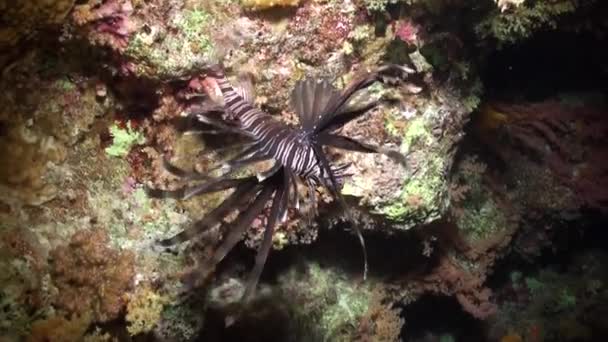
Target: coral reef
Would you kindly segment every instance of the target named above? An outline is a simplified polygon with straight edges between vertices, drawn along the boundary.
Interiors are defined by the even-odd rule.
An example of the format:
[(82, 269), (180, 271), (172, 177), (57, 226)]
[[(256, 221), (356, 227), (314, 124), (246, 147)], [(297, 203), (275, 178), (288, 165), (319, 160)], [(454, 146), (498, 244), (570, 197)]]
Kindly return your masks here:
[[(350, 340), (349, 335), (355, 332), (345, 329), (355, 324), (367, 312), (371, 297), (371, 291), (364, 286), (357, 287), (347, 281), (339, 271), (321, 268), (319, 265), (311, 264), (308, 269), (308, 277), (304, 278), (294, 272), (285, 274), (285, 279), (280, 280), (284, 284), (282, 290), (286, 297), (290, 298), (293, 305), (294, 315), (300, 317), (307, 325), (299, 328), (299, 332), (308, 332), (310, 337), (316, 336), (322, 340)], [(302, 281), (308, 282), (308, 286), (302, 284)]]
[(90, 41), (105, 46), (109, 46), (115, 49), (124, 49), (127, 45), (129, 40), (129, 36), (137, 30), (136, 25), (130, 17), (133, 11), (133, 6), (130, 0), (105, 0), (101, 2), (97, 1), (90, 1), (89, 3), (75, 6), (72, 16), (74, 24), (82, 28), (78, 32), (85, 32), (84, 26), (86, 28), (86, 32)]
[(139, 286), (130, 299), (127, 308), (127, 313), (125, 318), (128, 323), (127, 329), (130, 335), (135, 335), (148, 332), (154, 329), (160, 321), (163, 308), (165, 304), (169, 302), (169, 298), (166, 297), (155, 292), (149, 286)]
[[(125, 51), (121, 69), (125, 73), (156, 79), (177, 79), (195, 74), (197, 70), (211, 62), (221, 53), (219, 45), (224, 45), (226, 50), (235, 43), (232, 39), (239, 39), (234, 35), (220, 29), (227, 20), (228, 13), (218, 15), (206, 6), (199, 8), (189, 8), (181, 9), (174, 4), (167, 2), (158, 8), (149, 6), (133, 15), (139, 18), (145, 30), (140, 30), (133, 34), (129, 41)], [(216, 35), (221, 44), (213, 43)], [(232, 26), (226, 26), (225, 30), (229, 30)], [(165, 13), (169, 13), (170, 17), (165, 17)]]
[[(16, 2), (8, 0), (2, 0), (0, 3), (0, 9), (2, 26), (0, 29), (0, 52), (3, 53), (16, 45), (22, 39), (27, 38), (36, 33), (36, 30), (49, 26), (60, 24), (65, 18), (74, 4), (74, 0), (65, 0), (48, 2), (36, 0), (29, 0)], [(1, 58), (0, 62), (4, 62)]]
[(122, 129), (115, 125), (110, 127), (110, 133), (112, 136), (112, 145), (106, 148), (105, 150), (108, 155), (115, 157), (125, 157), (129, 152), (133, 145), (142, 145), (145, 141), (143, 134), (132, 129), (130, 121), (129, 123), (128, 121), (126, 129)]
[[(447, 298), (489, 332), (489, 341), (606, 340), (604, 251), (576, 251), (568, 262), (559, 253), (577, 239), (595, 239), (586, 223), (608, 212), (606, 103), (599, 94), (555, 94), (531, 101), (521, 88), (509, 97), (485, 91), (479, 73), (488, 65), (505, 63), (490, 58), (507, 45), (515, 46), (543, 34), (590, 32), (601, 41), (608, 30), (599, 0), (494, 0), (471, 4), (464, 1), (378, 0), (234, 0), (184, 1), (166, 0), (0, 1), (0, 302), (0, 339), (39, 341), (107, 341), (128, 336), (173, 341), (236, 336), (299, 336), (305, 340), (394, 341), (419, 328), (403, 320), (411, 304), (426, 301), (425, 294)], [(269, 209), (256, 218), (243, 243), (220, 265), (208, 289), (196, 290), (188, 301), (181, 301), (182, 282), (226, 232), (212, 229), (202, 238), (170, 251), (157, 249), (156, 241), (168, 238), (199, 219), (224, 198), (224, 193), (182, 201), (149, 199), (143, 184), (171, 190), (182, 184), (167, 168), (164, 159), (185, 170), (203, 172), (212, 164), (233, 154), (224, 144), (233, 137), (183, 133), (180, 119), (193, 110), (206, 85), (200, 70), (219, 61), (236, 83), (249, 74), (254, 84), (256, 105), (284, 122), (297, 123), (289, 101), (295, 82), (306, 77), (323, 77), (341, 89), (357, 74), (387, 62), (414, 66), (419, 76), (395, 89), (375, 85), (356, 99), (379, 98), (380, 108), (350, 123), (339, 133), (400, 151), (407, 157), (403, 168), (384, 156), (327, 151), (334, 160), (350, 164), (343, 191), (366, 238), (370, 261), (370, 279), (359, 284), (360, 252), (350, 252), (354, 240), (335, 205), (322, 193), (320, 204), (289, 210), (287, 222), (275, 231), (272, 260), (262, 276), (262, 291), (248, 306), (237, 303), (243, 288), (242, 274), (251, 261), (249, 249), (259, 246)], [(460, 340), (458, 333), (440, 329), (419, 334), (429, 340)], [(223, 326), (240, 308), (244, 312), (231, 328)], [(310, 223), (305, 210), (317, 210), (322, 218)], [(581, 53), (576, 63), (594, 59)]]
[(134, 255), (129, 252), (119, 252), (108, 247), (108, 238), (104, 231), (78, 231), (71, 239), (68, 245), (58, 247), (51, 252), (52, 264), (51, 275), (58, 292), (55, 304), (59, 309), (64, 310), (72, 315), (82, 316), (91, 313), (96, 321), (108, 321), (117, 317), (126, 304), (124, 296), (132, 286), (134, 274)]
[(595, 250), (573, 257), (566, 269), (561, 271), (550, 266), (537, 272), (525, 275), (515, 269), (512, 273), (509, 280), (497, 293), (502, 303), (499, 308), (500, 314), (496, 316), (496, 321), (493, 327), (492, 336), (496, 336), (507, 331), (517, 332), (527, 340), (539, 341), (555, 339), (562, 340), (591, 340), (592, 330), (602, 319), (589, 317), (585, 312), (594, 311), (597, 307), (605, 305), (606, 297), (605, 284), (599, 279), (606, 275), (606, 270), (602, 263), (607, 256), (602, 252)]
[[(1, 79), (3, 91), (0, 97), (4, 105), (0, 111), (0, 119), (3, 123), (4, 134), (0, 138), (0, 166), (0, 186), (2, 193), (0, 200), (13, 206), (18, 206), (24, 204), (39, 205), (56, 197), (57, 190), (65, 179), (60, 167), (67, 157), (67, 149), (79, 141), (90, 128), (96, 118), (104, 115), (112, 103), (110, 97), (100, 100), (93, 86), (99, 82), (94, 78), (74, 78), (67, 72), (62, 72), (60, 63), (55, 55), (51, 55), (46, 58), (34, 55), (25, 65), (16, 66), (14, 72)], [(48, 75), (46, 69), (50, 63), (58, 63), (57, 68)]]
[(32, 233), (24, 229), (9, 229), (3, 226), (0, 235), (0, 270), (2, 275), (0, 279), (0, 304), (2, 308), (2, 314), (0, 314), (0, 333), (5, 337), (15, 339), (26, 334), (30, 325), (34, 321), (36, 314), (41, 314), (48, 310), (49, 301), (53, 293), (47, 289), (48, 281), (42, 250), (36, 242)]
[(17, 206), (23, 204), (40, 205), (54, 198), (58, 190), (56, 186), (45, 181), (51, 171), (49, 165), (59, 164), (66, 159), (66, 149), (51, 136), (38, 136), (25, 126), (15, 126), (8, 129), (8, 134), (2, 138), (0, 150), (2, 160), (0, 163), (2, 170), (0, 174), (2, 194), (2, 201), (12, 206)]
[(90, 322), (86, 316), (82, 317), (69, 320), (62, 317), (54, 317), (44, 320), (40, 320), (33, 323), (31, 333), (27, 340), (29, 342), (58, 341), (82, 341)]
[(533, 33), (542, 29), (554, 29), (557, 27), (559, 18), (567, 14), (572, 13), (580, 6), (584, 6), (586, 1), (571, 0), (547, 1), (541, 0), (522, 4), (520, 1), (498, 1), (496, 9), (476, 26), (476, 33), (483, 39), (493, 38), (500, 44), (511, 44), (523, 39), (530, 37)]
[(300, 0), (243, 0), (241, 4), (245, 7), (249, 7), (255, 9), (266, 9), (274, 7), (285, 6), (297, 6), (300, 2)]
[[(565, 203), (557, 208), (578, 207), (583, 206), (605, 211), (608, 197), (606, 193), (607, 186), (605, 157), (607, 145), (605, 138), (608, 127), (604, 118), (605, 104), (586, 103), (583, 97), (582, 102), (572, 103), (551, 99), (543, 102), (517, 105), (491, 104), (486, 105), (477, 124), (480, 137), (489, 143), (500, 156), (505, 160), (521, 153), (532, 160), (542, 162), (550, 169), (555, 180), (574, 194), (570, 203)], [(502, 140), (490, 139), (489, 134), (494, 134), (498, 131), (504, 132)], [(555, 196), (556, 203), (563, 203), (568, 197)], [(505, 143), (509, 145), (498, 146)]]

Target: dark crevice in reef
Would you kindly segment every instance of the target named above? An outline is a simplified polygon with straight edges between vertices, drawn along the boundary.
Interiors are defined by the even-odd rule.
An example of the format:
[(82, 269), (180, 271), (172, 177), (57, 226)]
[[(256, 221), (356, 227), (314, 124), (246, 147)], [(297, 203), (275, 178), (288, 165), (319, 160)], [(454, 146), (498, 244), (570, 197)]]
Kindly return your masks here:
[[(345, 224), (329, 230), (321, 228), (315, 242), (309, 245), (289, 246), (282, 250), (272, 252), (267, 261), (262, 275), (261, 286), (275, 284), (279, 277), (295, 267), (299, 274), (305, 274), (309, 263), (318, 263), (321, 268), (325, 269), (329, 268), (338, 269), (354, 282), (362, 282), (363, 267), (361, 249), (357, 237), (347, 229), (349, 225)], [(282, 303), (281, 299), (260, 296), (244, 308), (244, 315), (234, 326), (224, 327), (225, 318), (232, 314), (236, 307), (211, 308), (205, 312), (206, 321), (205, 328), (199, 337), (201, 341), (316, 341), (314, 337), (295, 335), (296, 331), (302, 332), (296, 328), (301, 322)], [(369, 282), (374, 278), (392, 279), (405, 274), (422, 273), (432, 270), (441, 254), (436, 252), (432, 258), (425, 257), (422, 252), (421, 236), (412, 230), (405, 233), (399, 233), (388, 236), (379, 233), (365, 234), (365, 238), (369, 261)], [(217, 274), (237, 276), (242, 280), (246, 280), (247, 272), (253, 265), (255, 253), (241, 242), (219, 266)]]
[(487, 57), (481, 75), (487, 97), (509, 99), (516, 97), (523, 100), (536, 101), (563, 92), (594, 91), (602, 91), (605, 95), (608, 90), (608, 50), (603, 48), (608, 41), (599, 37), (591, 32), (575, 33), (571, 32), (542, 32), (519, 44), (507, 46), (500, 50), (496, 50)]
[(455, 298), (443, 296), (431, 295), (428, 294), (421, 297), (415, 302), (405, 306), (402, 312), (402, 316), (406, 321), (402, 334), (402, 340), (407, 341), (441, 341), (443, 336), (447, 336), (451, 335), (455, 341), (480, 342), (485, 340), (483, 333), (483, 325), (481, 321), (477, 320), (462, 310), (461, 306)]
[[(515, 249), (503, 258), (499, 260), (487, 282), (491, 288), (499, 288), (511, 281), (510, 276), (512, 272), (517, 271), (523, 274), (532, 274), (546, 268), (550, 268), (558, 272), (567, 272), (575, 258), (587, 252), (598, 253), (608, 253), (608, 247), (605, 242), (608, 241), (608, 232), (605, 228), (608, 223), (608, 217), (590, 214), (582, 219), (565, 224), (557, 228), (550, 244), (540, 250), (539, 254), (533, 258), (525, 257)], [(519, 239), (524, 232), (520, 232), (513, 240)], [(541, 226), (544, 222), (538, 220), (537, 225)]]
[[(318, 239), (310, 245), (291, 245), (279, 251), (272, 251), (266, 263), (262, 277), (262, 281), (272, 283), (281, 274), (294, 265), (302, 265), (312, 262), (317, 262), (322, 267), (330, 267), (339, 269), (354, 279), (361, 278), (363, 271), (363, 262), (361, 246), (356, 236), (342, 227), (337, 227), (331, 230), (320, 229)], [(435, 264), (436, 258), (428, 258), (423, 255), (423, 247), (420, 237), (412, 232), (398, 233), (389, 236), (380, 233), (364, 234), (368, 259), (370, 277), (388, 278), (414, 272), (423, 272), (432, 268)], [(251, 266), (256, 252), (240, 243), (221, 264), (225, 265), (244, 264), (245, 269)]]

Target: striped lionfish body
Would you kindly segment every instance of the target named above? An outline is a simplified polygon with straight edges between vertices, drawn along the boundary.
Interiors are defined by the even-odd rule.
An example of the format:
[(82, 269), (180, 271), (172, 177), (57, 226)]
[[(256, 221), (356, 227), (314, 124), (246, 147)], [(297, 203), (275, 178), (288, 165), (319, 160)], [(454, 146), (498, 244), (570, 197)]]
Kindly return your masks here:
[[(189, 180), (203, 180), (202, 184), (184, 187), (175, 191), (149, 190), (150, 196), (186, 199), (197, 195), (231, 189), (232, 193), (217, 207), (212, 210), (201, 220), (175, 236), (159, 243), (165, 246), (174, 245), (191, 239), (218, 225), (226, 226), (227, 232), (211, 257), (196, 276), (194, 280), (205, 279), (239, 241), (257, 216), (271, 203), (263, 238), (254, 267), (249, 277), (243, 298), (248, 299), (253, 293), (272, 245), (272, 236), (276, 225), (286, 219), (288, 207), (298, 208), (298, 183), (307, 184), (311, 202), (315, 200), (317, 185), (323, 186), (346, 209), (345, 203), (339, 191), (345, 165), (331, 165), (322, 147), (329, 146), (358, 152), (386, 154), (404, 164), (404, 157), (397, 152), (370, 145), (336, 133), (339, 128), (375, 107), (379, 103), (372, 101), (357, 107), (350, 104), (351, 100), (357, 92), (368, 87), (376, 81), (384, 82), (391, 76), (406, 76), (414, 71), (402, 66), (388, 65), (351, 82), (343, 91), (338, 91), (326, 80), (305, 80), (297, 83), (292, 94), (292, 106), (299, 118), (299, 127), (292, 127), (255, 107), (251, 95), (241, 89), (233, 87), (219, 67), (212, 67), (205, 71), (205, 77), (214, 80), (216, 94), (208, 94), (211, 99), (216, 98), (216, 104), (198, 109), (191, 114), (196, 120), (215, 127), (220, 132), (238, 133), (249, 140), (237, 154), (212, 170), (223, 170), (219, 176), (188, 173), (166, 163), (168, 170)], [(257, 176), (235, 177), (235, 171), (261, 161), (272, 161), (274, 165)], [(229, 224), (223, 219), (234, 210), (239, 213)], [(365, 276), (367, 267), (363, 238), (355, 227), (364, 252)]]

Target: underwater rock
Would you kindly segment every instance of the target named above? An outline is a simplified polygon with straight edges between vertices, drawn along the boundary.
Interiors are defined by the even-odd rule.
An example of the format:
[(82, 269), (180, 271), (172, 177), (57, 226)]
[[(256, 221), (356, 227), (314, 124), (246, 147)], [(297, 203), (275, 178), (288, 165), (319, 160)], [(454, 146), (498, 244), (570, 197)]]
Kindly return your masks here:
[(22, 38), (30, 38), (38, 30), (46, 27), (60, 24), (64, 20), (74, 4), (74, 0), (45, 1), (39, 0), (26, 0), (20, 1), (2, 0), (0, 3), (0, 22), (2, 23), (0, 29), (0, 62), (3, 62), (2, 55), (18, 44)]
[[(58, 187), (70, 177), (61, 166), (68, 156), (68, 150), (88, 132), (95, 119), (104, 115), (112, 103), (111, 96), (99, 100), (95, 88), (99, 81), (93, 78), (89, 79), (85, 78), (71, 79), (69, 72), (63, 73), (59, 72), (49, 77), (36, 74), (46, 67), (40, 63), (44, 56), (35, 56), (14, 67), (12, 73), (2, 79), (1, 86), (4, 90), (0, 96), (0, 101), (4, 104), (0, 112), (0, 119), (3, 124), (4, 133), (0, 138), (0, 186), (3, 190), (0, 200), (12, 206), (18, 206), (24, 204), (39, 205), (52, 199), (57, 195)], [(47, 62), (51, 63), (56, 56), (48, 56)]]
[(346, 195), (357, 197), (360, 204), (372, 214), (389, 222), (393, 229), (405, 230), (437, 220), (445, 214), (448, 206), (448, 180), (446, 176), (449, 172), (454, 154), (454, 145), (461, 137), (461, 128), (469, 112), (463, 105), (459, 98), (449, 94), (442, 94), (438, 89), (436, 98), (423, 98), (412, 94), (397, 107), (384, 107), (378, 119), (366, 118), (346, 128), (354, 131), (353, 135), (362, 135), (373, 141), (384, 136), (386, 140), (399, 144), (399, 150), (407, 156), (407, 164), (404, 169), (399, 167), (383, 156), (359, 155), (347, 160), (353, 162), (351, 179), (346, 182), (343, 192)]
[[(224, 330), (225, 336), (238, 336), (244, 334), (253, 340), (259, 339), (304, 341), (395, 341), (399, 335), (404, 322), (399, 317), (399, 310), (384, 302), (386, 295), (380, 286), (375, 287), (372, 283), (359, 284), (349, 279), (350, 275), (337, 268), (322, 266), (311, 260), (305, 264), (285, 270), (279, 276), (275, 285), (263, 289), (241, 312), (238, 320), (227, 328), (211, 326), (206, 327), (209, 331)], [(231, 317), (244, 288), (238, 281), (231, 278), (223, 278), (224, 282), (211, 290), (210, 313), (218, 316), (218, 323)], [(270, 331), (255, 328), (254, 322), (264, 325), (266, 321), (283, 322), (281, 328)]]
[(66, 147), (51, 136), (37, 135), (25, 126), (14, 126), (8, 129), (8, 133), (0, 141), (0, 165), (2, 170), (0, 174), (0, 189), (2, 193), (0, 200), (12, 207), (17, 207), (24, 204), (33, 205), (40, 205), (53, 199), (58, 194), (58, 187), (53, 183), (53, 179), (61, 176), (61, 172), (55, 172), (53, 168), (65, 161), (66, 155)]
[(128, 29), (129, 35), (123, 39), (127, 42), (120, 49), (119, 65), (118, 69), (120, 73), (157, 80), (174, 80), (193, 75), (204, 66), (217, 62), (226, 52), (240, 44), (242, 37), (240, 33), (239, 21), (232, 21), (231, 10), (229, 4), (222, 5), (214, 1), (195, 6), (167, 0), (158, 0), (153, 4), (148, 4), (144, 6), (135, 6), (128, 19), (137, 22), (136, 28)]

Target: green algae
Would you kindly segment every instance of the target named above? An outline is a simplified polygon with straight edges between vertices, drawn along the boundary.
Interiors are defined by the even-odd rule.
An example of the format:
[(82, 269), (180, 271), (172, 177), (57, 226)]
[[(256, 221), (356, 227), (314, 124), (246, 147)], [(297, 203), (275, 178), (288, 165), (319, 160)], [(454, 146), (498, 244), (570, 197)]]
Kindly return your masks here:
[(173, 79), (185, 76), (206, 65), (213, 57), (214, 51), (210, 34), (214, 21), (213, 17), (204, 10), (195, 9), (186, 10), (175, 15), (168, 23), (169, 27), (153, 26), (150, 30), (137, 32), (130, 40), (125, 54), (135, 62), (134, 68), (136, 73), (146, 77), (164, 79)]
[(282, 276), (280, 280), (284, 291), (291, 294), (289, 302), (302, 304), (290, 305), (297, 322), (301, 323), (298, 330), (320, 341), (349, 341), (353, 337), (347, 332), (358, 324), (358, 320), (368, 311), (372, 295), (371, 287), (354, 284), (345, 274), (336, 269), (323, 267), (313, 262), (307, 265), (307, 275), (304, 279), (293, 270)]
[(114, 124), (110, 128), (110, 133), (113, 139), (112, 145), (106, 148), (105, 151), (109, 156), (116, 157), (122, 157), (126, 156), (134, 145), (139, 145), (145, 143), (145, 139), (144, 135), (140, 132), (133, 129), (130, 122), (128, 122), (125, 129), (121, 128)]

